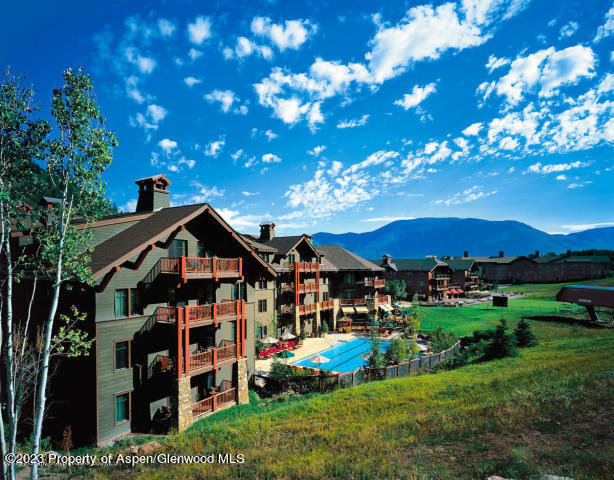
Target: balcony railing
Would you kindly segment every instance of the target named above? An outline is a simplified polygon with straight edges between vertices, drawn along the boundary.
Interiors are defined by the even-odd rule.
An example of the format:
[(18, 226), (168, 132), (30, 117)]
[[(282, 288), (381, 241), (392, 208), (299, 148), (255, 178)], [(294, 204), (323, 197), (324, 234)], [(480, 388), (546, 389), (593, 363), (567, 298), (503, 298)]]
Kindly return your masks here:
[(328, 310), (333, 308), (334, 304), (332, 299), (331, 299), (324, 301), (320, 302), (320, 309), (323, 310)]
[(451, 277), (449, 275), (439, 274), (435, 274), (433, 277), (434, 280), (447, 280)]
[(234, 386), (226, 390), (219, 393), (216, 393), (196, 403), (192, 404), (192, 416), (195, 418), (210, 412), (213, 412), (228, 404), (236, 402), (237, 398), (237, 390)]
[(169, 307), (158, 307), (150, 317), (148, 321), (172, 324), (176, 324), (180, 311), (183, 310), (185, 319), (188, 320), (191, 326), (196, 326), (220, 323), (224, 321), (235, 320), (241, 312), (241, 300), (202, 305), (197, 306)]
[(389, 301), (389, 296), (387, 295), (378, 294), (374, 297), (377, 299), (378, 303), (388, 303)]
[(219, 277), (230, 278), (235, 278), (242, 277), (242, 258), (219, 258), (215, 257), (203, 258), (180, 257), (176, 258), (172, 257), (163, 257), (155, 264), (142, 281), (142, 283), (146, 288), (153, 283), (160, 274), (177, 274), (184, 281), (190, 278), (212, 278), (217, 280)]
[(340, 299), (340, 304), (343, 305), (359, 305), (366, 304), (366, 301), (364, 297), (362, 298), (344, 298)]
[(157, 375), (171, 372), (175, 372), (176, 363), (173, 358), (163, 355), (157, 355), (153, 360), (148, 367), (147, 375), (149, 380), (150, 379)]
[(317, 305), (318, 304), (314, 303), (313, 304), (303, 305), (299, 305), (298, 307), (299, 315), (305, 315), (309, 314), (314, 313), (317, 311)]
[(320, 268), (320, 264), (317, 262), (285, 262), (283, 265), (284, 267), (303, 272), (317, 272)]
[(282, 305), (278, 308), (280, 308), (280, 312), (283, 314), (290, 314), (294, 313), (294, 305)]
[(365, 280), (365, 286), (375, 288), (373, 289), (385, 288), (385, 280), (383, 279), (378, 279), (368, 278), (366, 279)]
[[(314, 283), (307, 283), (305, 284), (298, 284), (297, 290), (299, 294), (312, 293), (316, 292), (318, 289), (318, 284)], [(290, 283), (283, 286), (282, 289), (283, 292), (295, 292), (295, 283)]]
[(217, 368), (218, 364), (227, 362), (230, 360), (236, 360), (237, 356), (237, 345), (233, 342), (224, 339), (217, 348), (212, 348), (204, 352), (197, 353), (189, 355), (188, 370), (185, 374), (189, 374), (193, 371), (204, 369), (207, 371)]

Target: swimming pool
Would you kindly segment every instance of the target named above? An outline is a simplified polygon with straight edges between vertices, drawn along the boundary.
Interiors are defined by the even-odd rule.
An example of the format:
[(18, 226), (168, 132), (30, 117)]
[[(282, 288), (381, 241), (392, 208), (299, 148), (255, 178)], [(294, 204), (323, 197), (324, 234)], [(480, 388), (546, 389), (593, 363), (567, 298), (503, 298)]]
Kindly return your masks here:
[[(298, 361), (291, 363), (293, 365), (314, 368), (320, 368), (342, 373), (354, 371), (366, 363), (364, 355), (369, 353), (371, 348), (371, 339), (366, 339), (358, 338), (348, 342), (342, 341), (337, 341), (331, 348), (317, 353)], [(309, 360), (317, 355), (321, 355), (331, 361), (321, 364), (312, 362)], [(389, 344), (389, 341), (382, 341), (382, 351), (385, 351)]]

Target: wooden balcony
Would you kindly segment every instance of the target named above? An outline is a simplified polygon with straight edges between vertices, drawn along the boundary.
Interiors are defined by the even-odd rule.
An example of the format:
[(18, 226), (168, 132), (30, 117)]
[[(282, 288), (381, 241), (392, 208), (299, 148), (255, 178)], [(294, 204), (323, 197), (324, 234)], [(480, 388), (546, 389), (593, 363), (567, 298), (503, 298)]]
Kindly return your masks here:
[(158, 375), (162, 375), (168, 373), (176, 373), (176, 363), (173, 358), (163, 355), (157, 355), (153, 360), (148, 367), (147, 378), (150, 379)]
[(297, 270), (300, 272), (314, 273), (320, 271), (320, 264), (317, 262), (284, 262), (283, 266), (292, 270)]
[(235, 387), (231, 387), (222, 392), (213, 394), (210, 396), (193, 404), (192, 405), (192, 414), (195, 419), (208, 413), (211, 413), (229, 404), (236, 403), (237, 399), (237, 390)]
[(318, 284), (314, 283), (300, 284), (299, 283), (296, 289), (294, 283), (290, 283), (283, 286), (282, 289), (283, 292), (293, 292), (298, 291), (296, 292), (300, 294), (311, 293), (315, 293), (318, 289)]
[(219, 347), (210, 349), (204, 352), (191, 354), (187, 363), (187, 368), (186, 375), (195, 375), (208, 372), (213, 370), (217, 370), (219, 367), (233, 363), (237, 361), (237, 345), (233, 342), (224, 339)]
[(148, 321), (159, 322), (159, 323), (176, 325), (178, 317), (182, 311), (185, 326), (186, 321), (190, 327), (195, 327), (207, 325), (215, 325), (227, 321), (235, 321), (241, 313), (241, 300), (196, 306), (170, 307), (157, 307)]
[(362, 298), (350, 298), (352, 299), (344, 298), (340, 299), (340, 304), (343, 305), (362, 305), (366, 304), (366, 301), (364, 297)]
[(380, 279), (366, 278), (365, 281), (365, 285), (366, 287), (370, 287), (376, 289), (385, 288), (386, 284), (385, 280), (384, 279)]
[(242, 258), (221, 258), (215, 257), (205, 258), (177, 257), (179, 258), (167, 257), (163, 257), (155, 264), (142, 281), (143, 286), (147, 288), (150, 285), (161, 275), (176, 275), (184, 283), (191, 279), (213, 279), (217, 281), (221, 278), (239, 279), (243, 276), (242, 267)]
[(317, 304), (316, 303), (312, 303), (312, 304), (303, 305), (299, 305), (298, 308), (299, 316), (311, 314), (316, 312), (317, 308)]
[(375, 297), (380, 304), (383, 303), (389, 303), (389, 297), (388, 295), (378, 294)]
[(323, 310), (329, 310), (333, 308), (334, 304), (334, 303), (332, 299), (328, 299), (330, 300), (320, 302), (320, 309)]

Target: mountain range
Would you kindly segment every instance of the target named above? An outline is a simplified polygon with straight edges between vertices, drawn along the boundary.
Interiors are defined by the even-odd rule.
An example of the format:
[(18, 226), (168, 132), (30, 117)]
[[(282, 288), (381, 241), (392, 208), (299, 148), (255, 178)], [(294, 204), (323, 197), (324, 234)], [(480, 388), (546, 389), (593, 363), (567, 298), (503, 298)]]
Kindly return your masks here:
[(452, 218), (422, 218), (394, 221), (370, 232), (336, 234), (321, 232), (313, 235), (313, 242), (317, 245), (339, 245), (365, 258), (376, 259), (387, 253), (394, 258), (422, 258), (428, 255), (448, 256), (462, 256), (466, 250), (470, 256), (497, 256), (501, 250), (506, 255), (529, 255), (538, 250), (542, 255), (549, 252), (563, 253), (569, 250), (602, 249), (614, 249), (614, 227), (595, 228), (568, 234), (550, 234), (518, 221), (492, 221), (480, 219), (450, 217)]

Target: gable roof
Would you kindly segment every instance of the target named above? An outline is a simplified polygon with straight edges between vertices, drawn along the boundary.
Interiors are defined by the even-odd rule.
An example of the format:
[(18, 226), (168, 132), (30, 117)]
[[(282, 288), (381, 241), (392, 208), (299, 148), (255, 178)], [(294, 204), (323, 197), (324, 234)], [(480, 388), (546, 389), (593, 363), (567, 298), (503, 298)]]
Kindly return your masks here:
[(317, 250), (324, 255), (324, 259), (330, 263), (339, 270), (353, 270), (362, 271), (366, 270), (374, 272), (381, 272), (385, 270), (383, 268), (353, 253), (338, 245), (318, 245)]
[(120, 265), (143, 251), (148, 246), (167, 237), (175, 230), (203, 213), (207, 211), (228, 230), (245, 249), (251, 253), (261, 265), (275, 275), (274, 270), (256, 254), (244, 240), (206, 203), (164, 208), (142, 219), (135, 224), (123, 230), (95, 246), (91, 256), (91, 267), (94, 279), (99, 279), (112, 268)]
[(475, 265), (475, 260), (471, 258), (453, 258), (445, 260), (445, 261), (453, 271), (464, 270), (469, 271)]
[(610, 257), (606, 256), (598, 256), (600, 255), (591, 256), (569, 255), (571, 256), (563, 255), (552, 255), (550, 256), (546, 256), (531, 258), (537, 263), (543, 264), (556, 263), (595, 263), (599, 264), (604, 263), (610, 263), (611, 261)]
[[(393, 259), (393, 263), (386, 265), (396, 271), (422, 271), (429, 272), (439, 266), (447, 266), (446, 263), (433, 257), (429, 257), (422, 259)], [(382, 260), (377, 261), (372, 259), (371, 262), (377, 262), (383, 266)]]
[(506, 264), (512, 263), (516, 261), (521, 259), (525, 259), (529, 261), (534, 260), (523, 256), (506, 256), (502, 257), (496, 256), (494, 257), (465, 257), (463, 258), (473, 259), (477, 263)]

